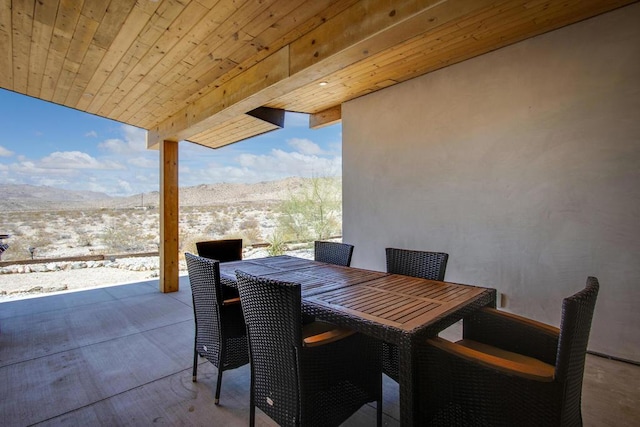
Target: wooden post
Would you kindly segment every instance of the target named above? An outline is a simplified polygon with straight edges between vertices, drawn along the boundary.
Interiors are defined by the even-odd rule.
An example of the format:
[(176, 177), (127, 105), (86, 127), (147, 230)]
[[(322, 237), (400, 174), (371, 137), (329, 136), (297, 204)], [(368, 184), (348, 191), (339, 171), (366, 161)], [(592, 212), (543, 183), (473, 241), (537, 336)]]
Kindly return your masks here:
[(160, 279), (159, 283), (160, 291), (164, 293), (179, 291), (179, 215), (178, 172), (178, 141), (165, 140), (160, 149), (160, 240), (161, 244), (159, 249), (160, 255)]

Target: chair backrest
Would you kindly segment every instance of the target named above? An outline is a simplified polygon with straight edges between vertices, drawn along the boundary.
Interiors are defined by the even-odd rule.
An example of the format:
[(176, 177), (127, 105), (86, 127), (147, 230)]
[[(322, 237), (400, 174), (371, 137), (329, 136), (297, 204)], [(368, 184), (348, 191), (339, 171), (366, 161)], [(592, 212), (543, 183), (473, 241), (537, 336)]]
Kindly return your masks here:
[(197, 256), (190, 253), (185, 253), (185, 255), (192, 294), (193, 307), (196, 326), (197, 341), (202, 344), (217, 349), (219, 347), (222, 333), (221, 328), (220, 309), (222, 302), (219, 265), (218, 261)]
[(226, 239), (222, 240), (214, 240), (197, 242), (196, 246), (199, 256), (217, 260), (221, 262), (225, 262), (242, 260), (242, 239)]
[(565, 384), (564, 396), (562, 412), (562, 420), (574, 420), (580, 418), (581, 394), (586, 353), (592, 320), (599, 288), (598, 278), (588, 277), (585, 288), (572, 296), (568, 297), (563, 300), (561, 323), (555, 374), (556, 380)]
[(301, 298), (301, 289), (299, 284), (276, 281), (250, 275), (236, 270), (238, 288), (248, 333), (255, 404), (279, 424), (290, 424), (292, 419), (296, 420), (300, 413), (299, 380), (298, 359), (302, 343)]
[(391, 273), (442, 281), (444, 280), (448, 258), (448, 253), (422, 251), (391, 248), (386, 248), (386, 256), (387, 272)]
[(350, 266), (353, 252), (354, 246), (349, 244), (336, 242), (314, 241), (314, 260), (342, 266)]

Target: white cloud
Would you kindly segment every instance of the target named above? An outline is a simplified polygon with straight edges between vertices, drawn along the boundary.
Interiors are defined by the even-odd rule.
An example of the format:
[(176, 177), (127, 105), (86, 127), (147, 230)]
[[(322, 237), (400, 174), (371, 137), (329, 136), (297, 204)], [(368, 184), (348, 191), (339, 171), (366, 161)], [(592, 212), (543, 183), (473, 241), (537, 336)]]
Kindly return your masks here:
[(145, 157), (133, 157), (135, 158), (127, 159), (127, 163), (133, 166), (148, 169), (155, 169), (159, 168), (158, 159), (153, 159)]
[(2, 146), (0, 146), (0, 157), (9, 157), (13, 155), (15, 153), (7, 149)]
[(134, 193), (133, 189), (129, 182), (120, 179), (117, 184), (119, 189), (118, 193), (125, 194), (130, 194)]
[[(108, 133), (99, 129), (85, 133), (86, 137), (101, 137), (92, 142), (93, 147), (74, 151), (58, 151), (41, 158), (32, 159), (18, 153), (12, 153), (0, 146), (0, 159), (5, 160), (0, 166), (0, 179), (4, 182), (19, 182), (37, 185), (50, 185), (70, 189), (102, 192), (115, 196), (124, 196), (138, 193), (158, 190), (159, 176), (159, 151), (146, 149), (146, 131), (127, 125), (117, 127), (117, 132), (110, 140), (103, 137)], [(335, 143), (315, 142), (298, 129), (274, 142), (273, 134), (256, 144), (238, 144), (219, 150), (214, 150), (194, 144), (180, 142), (179, 185), (186, 186), (217, 182), (253, 182), (274, 180), (294, 176), (310, 176), (339, 175), (341, 171), (341, 153), (339, 141)], [(287, 128), (294, 126), (308, 126), (307, 114), (287, 114)], [(287, 148), (269, 150), (269, 144)], [(12, 156), (9, 162), (1, 157)], [(246, 150), (256, 150), (252, 154)]]
[(97, 145), (101, 148), (109, 152), (116, 154), (125, 154), (129, 152), (129, 149), (124, 141), (120, 139), (108, 139)]
[(315, 143), (308, 139), (304, 138), (293, 138), (289, 140), (288, 139), (287, 143), (298, 151), (303, 154), (310, 155), (321, 155), (325, 153), (318, 144)]
[(37, 176), (34, 180), (34, 184), (37, 185), (55, 187), (62, 187), (69, 182), (65, 179), (49, 176)]
[(136, 151), (142, 151), (147, 150), (146, 143), (146, 139), (147, 131), (143, 129), (127, 125), (123, 125), (123, 130), (125, 135), (125, 139), (130, 146)]
[(333, 175), (339, 173), (341, 165), (341, 158), (326, 158), (274, 149), (267, 155), (242, 154), (236, 158), (238, 166), (230, 166), (207, 169), (209, 176), (218, 180), (237, 182), (247, 181), (272, 180), (293, 176)]
[[(159, 183), (158, 173), (155, 173), (151, 174), (136, 174), (134, 178), (136, 183), (142, 183), (146, 184), (148, 183), (153, 184), (153, 189), (152, 187), (151, 191), (156, 191), (158, 190), (158, 181)], [(151, 190), (144, 190), (146, 191), (150, 191)]]
[(8, 165), (8, 167), (12, 174), (17, 177), (21, 177), (26, 183), (37, 185), (46, 185), (44, 184), (40, 184), (40, 180), (45, 180), (49, 178), (60, 176), (68, 176), (72, 174), (72, 170), (64, 168), (49, 168), (43, 167), (30, 160), (25, 160)]
[[(11, 182), (38, 185), (47, 185), (76, 190), (85, 190), (101, 192), (116, 196), (126, 196), (132, 194), (157, 190), (159, 180), (158, 151), (146, 150), (146, 131), (133, 127), (124, 125), (119, 128), (119, 136), (113, 139), (107, 139), (95, 145), (102, 150), (102, 154), (96, 155), (89, 151), (57, 151), (40, 158), (32, 159), (22, 154), (14, 154), (13, 163), (3, 163), (0, 167), (0, 177), (4, 183), (10, 181), (5, 177), (11, 177)], [(91, 131), (84, 135), (90, 137), (97, 136), (99, 132)]]
[(86, 153), (78, 151), (70, 151), (66, 152), (55, 152), (40, 160), (40, 167), (48, 169), (91, 169), (95, 170), (106, 169), (123, 169), (123, 166), (116, 162), (108, 160), (103, 161), (99, 161), (93, 157)]
[(121, 129), (124, 135), (124, 139), (108, 139), (99, 144), (98, 147), (108, 152), (120, 155), (126, 154), (137, 153), (147, 151), (146, 144), (146, 131), (142, 129), (127, 125), (122, 125)]

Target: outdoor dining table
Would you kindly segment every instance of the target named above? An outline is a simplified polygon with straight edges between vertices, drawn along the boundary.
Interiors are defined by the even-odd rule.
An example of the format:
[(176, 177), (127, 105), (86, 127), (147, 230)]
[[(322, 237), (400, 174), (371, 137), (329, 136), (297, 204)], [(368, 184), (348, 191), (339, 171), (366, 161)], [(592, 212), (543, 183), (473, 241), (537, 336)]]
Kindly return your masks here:
[(220, 265), (221, 280), (229, 286), (235, 286), (235, 270), (277, 280), (299, 283), (301, 287), (303, 311), (316, 317), (397, 345), (399, 350), (399, 384), (400, 422), (402, 426), (417, 425), (418, 421), (417, 411), (419, 406), (416, 394), (416, 346), (428, 337), (435, 335), (472, 312), (484, 306), (495, 306), (496, 293), (495, 289), (430, 280), (351, 267), (344, 267), (291, 256), (277, 256), (222, 263)]

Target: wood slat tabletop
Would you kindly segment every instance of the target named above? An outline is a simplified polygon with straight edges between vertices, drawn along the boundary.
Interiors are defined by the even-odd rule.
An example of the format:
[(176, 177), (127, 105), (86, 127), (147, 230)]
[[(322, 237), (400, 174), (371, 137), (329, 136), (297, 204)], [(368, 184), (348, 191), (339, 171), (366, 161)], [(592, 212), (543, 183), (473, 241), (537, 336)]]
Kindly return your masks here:
[(229, 262), (220, 264), (221, 278), (226, 285), (235, 286), (235, 271), (240, 270), (247, 273), (272, 279), (300, 284), (303, 298), (309, 296), (358, 284), (371, 280), (386, 276), (386, 273), (334, 265), (307, 259), (285, 256), (284, 256)]
[(394, 274), (380, 277), (348, 287), (338, 289), (311, 296), (306, 301), (335, 310), (339, 310), (404, 331), (409, 331), (422, 326), (453, 312), (473, 299), (484, 294), (487, 289), (466, 285), (433, 281)]

